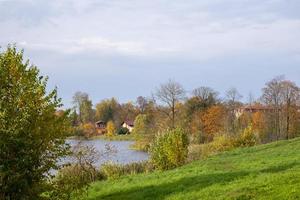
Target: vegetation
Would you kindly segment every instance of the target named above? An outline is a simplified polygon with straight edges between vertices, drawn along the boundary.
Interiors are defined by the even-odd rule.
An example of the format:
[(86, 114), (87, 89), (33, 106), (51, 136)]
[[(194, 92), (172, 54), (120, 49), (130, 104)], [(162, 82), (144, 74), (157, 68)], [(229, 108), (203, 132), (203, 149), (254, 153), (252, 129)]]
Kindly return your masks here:
[[(74, 107), (68, 111), (58, 110), (62, 105), (55, 89), (46, 93), (47, 78), (40, 76), (37, 67), (29, 65), (29, 61), (23, 61), (23, 52), (18, 52), (15, 47), (9, 46), (5, 52), (0, 53), (0, 199), (38, 199), (43, 198), (64, 200), (85, 198), (92, 182), (105, 179), (118, 179), (123, 176), (177, 168), (189, 162), (193, 163), (177, 170), (166, 172), (155, 172), (151, 175), (140, 175), (132, 182), (127, 178), (120, 178), (121, 182), (126, 183), (126, 193), (117, 192), (120, 182), (114, 182), (97, 183), (95, 187), (100, 193), (96, 192), (89, 197), (118, 198), (166, 198), (170, 199), (188, 197), (192, 199), (205, 198), (220, 198), (247, 199), (264, 197), (261, 191), (264, 187), (263, 183), (268, 182), (268, 187), (265, 192), (275, 191), (275, 197), (299, 197), (297, 192), (286, 194), (270, 182), (282, 183), (284, 175), (278, 175), (277, 172), (287, 172), (287, 177), (293, 179), (290, 169), (298, 169), (295, 150), (289, 149), (286, 143), (299, 148), (299, 140), (282, 142), (253, 148), (248, 147), (284, 139), (289, 140), (300, 135), (300, 89), (295, 83), (278, 76), (265, 84), (261, 98), (255, 100), (251, 97), (248, 103), (240, 102), (242, 96), (234, 87), (228, 90), (225, 97), (219, 97), (219, 93), (211, 88), (204, 86), (198, 87), (191, 92), (191, 96), (187, 96), (181, 84), (171, 80), (157, 88), (152, 98), (138, 97), (136, 102), (119, 103), (115, 98), (102, 100), (94, 107), (89, 95), (83, 92), (76, 92), (73, 98)], [(106, 152), (98, 153), (93, 148), (76, 146), (72, 152), (73, 163), (60, 169), (57, 163), (60, 158), (70, 153), (65, 141), (68, 133), (78, 137), (117, 140), (136, 140), (132, 148), (150, 152), (150, 162), (133, 163), (124, 165), (108, 163), (99, 168), (95, 166), (96, 160), (106, 156)], [(223, 157), (214, 155), (241, 147), (246, 148), (222, 154)], [(154, 186), (154, 177), (162, 177), (162, 182)], [(275, 154), (268, 149), (285, 152), (285, 158), (280, 154)], [(57, 175), (51, 179), (50, 170), (58, 170)], [(130, 128), (122, 128), (122, 122), (126, 122)], [(264, 166), (269, 166), (271, 172), (276, 175), (275, 180), (270, 172)], [(113, 148), (107, 147), (108, 154), (113, 153)], [(244, 160), (254, 155), (254, 160)], [(97, 184), (106, 188), (99, 190)], [(253, 183), (262, 186), (253, 188)], [(265, 160), (269, 155), (272, 162)], [(292, 188), (287, 181), (287, 188)], [(283, 162), (290, 163), (286, 167)], [(139, 180), (142, 185), (136, 185)], [(112, 187), (105, 187), (107, 183)], [(288, 148), (283, 150), (281, 146)]]
[(148, 173), (153, 171), (154, 169), (150, 162), (145, 161), (143, 162), (135, 162), (127, 164), (123, 164), (125, 165), (109, 162), (102, 165), (101, 165), (99, 173), (104, 179), (116, 179), (122, 177), (122, 176), (131, 175), (143, 173)]
[(300, 148), (300, 139), (295, 140), (275, 142), (275, 143), (247, 148), (238, 149), (208, 158), (208, 159), (194, 162), (185, 166), (170, 171), (158, 172), (124, 177), (117, 180), (112, 180), (93, 183), (88, 199), (138, 199), (214, 199), (300, 199), (300, 186), (299, 182), (300, 174), (300, 164), (299, 160)]
[(155, 168), (162, 170), (171, 169), (182, 165), (185, 164), (188, 152), (188, 139), (186, 133), (183, 132), (183, 130), (177, 128), (177, 129), (170, 130), (163, 133), (157, 135), (153, 143), (150, 148), (150, 159), (153, 164)]
[(68, 147), (65, 143), (65, 139), (70, 131), (70, 126), (68, 116), (68, 112), (56, 112), (61, 105), (61, 101), (57, 96), (56, 88), (48, 93), (46, 92), (47, 78), (40, 75), (37, 67), (30, 65), (28, 60), (24, 61), (23, 56), (23, 52), (18, 52), (15, 46), (9, 46), (6, 51), (0, 53), (0, 150), (0, 199), (36, 199), (40, 198), (40, 194), (46, 190), (47, 181), (50, 169), (58, 169), (57, 162), (60, 157), (66, 155), (68, 151)]

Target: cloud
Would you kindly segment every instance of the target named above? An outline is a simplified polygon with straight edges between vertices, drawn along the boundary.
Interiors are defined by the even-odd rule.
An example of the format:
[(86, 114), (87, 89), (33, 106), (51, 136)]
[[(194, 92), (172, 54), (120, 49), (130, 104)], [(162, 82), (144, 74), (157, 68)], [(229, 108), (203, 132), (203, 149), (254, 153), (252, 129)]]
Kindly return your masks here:
[[(103, 89), (112, 96), (110, 91), (122, 93), (117, 86), (109, 86), (116, 80), (123, 80), (124, 76), (132, 78), (122, 84), (132, 87), (142, 81), (140, 91), (147, 91), (164, 79), (173, 78), (192, 83), (194, 85), (207, 82), (222, 89), (225, 83), (234, 83), (230, 73), (236, 71), (235, 75), (241, 83), (244, 75), (243, 71), (255, 70), (260, 74), (262, 68), (267, 69), (271, 66), (276, 66), (276, 72), (285, 71), (297, 78), (296, 68), (299, 64), (300, 46), (299, 40), (300, 30), (300, 0), (294, 0), (189, 0), (185, 1), (179, 0), (84, 0), (0, 0), (0, 45), (4, 46), (10, 43), (17, 43), (26, 53), (45, 73), (50, 75), (58, 85), (62, 85), (62, 90), (66, 93), (77, 88), (85, 90), (93, 86), (92, 92), (96, 94), (96, 86), (101, 85), (102, 80), (108, 87)], [(87, 86), (82, 89), (80, 84), (73, 82), (73, 77), (77, 79), (82, 78), (81, 84)], [(228, 78), (222, 78), (223, 74), (228, 74)], [(264, 81), (261, 74), (260, 83)], [(256, 78), (253, 72), (251, 78)], [(249, 88), (245, 83), (244, 88)]]

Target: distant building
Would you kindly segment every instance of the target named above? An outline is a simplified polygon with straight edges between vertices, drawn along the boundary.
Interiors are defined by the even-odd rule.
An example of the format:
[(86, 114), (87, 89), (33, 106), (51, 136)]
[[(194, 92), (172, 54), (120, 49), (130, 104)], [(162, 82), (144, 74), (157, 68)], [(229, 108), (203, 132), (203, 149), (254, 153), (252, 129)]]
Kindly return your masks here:
[(106, 123), (103, 121), (97, 121), (95, 124), (96, 129), (98, 134), (105, 134), (106, 132)]
[(274, 108), (260, 104), (256, 104), (252, 105), (247, 105), (240, 107), (239, 108), (235, 110), (235, 116), (238, 118), (245, 113), (251, 113), (262, 112), (264, 113), (274, 111)]
[(134, 121), (129, 120), (125, 120), (127, 121), (122, 122), (121, 126), (128, 129), (130, 133), (131, 131), (132, 133), (132, 131), (134, 127)]

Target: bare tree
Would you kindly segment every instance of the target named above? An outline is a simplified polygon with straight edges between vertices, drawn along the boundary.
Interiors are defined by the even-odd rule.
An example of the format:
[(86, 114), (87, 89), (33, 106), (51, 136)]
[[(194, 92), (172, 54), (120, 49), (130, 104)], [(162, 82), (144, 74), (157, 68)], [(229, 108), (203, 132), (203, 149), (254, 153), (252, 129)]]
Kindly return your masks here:
[(281, 84), (282, 84), (282, 96), (284, 103), (283, 101), (285, 108), (285, 115), (286, 135), (286, 139), (289, 139), (290, 137), (290, 130), (291, 120), (293, 108), (297, 107), (297, 101), (299, 100), (300, 94), (299, 95), (300, 90), (295, 83), (287, 80), (283, 80)]
[(162, 110), (170, 119), (172, 124), (172, 128), (176, 127), (175, 126), (176, 105), (176, 104), (185, 98), (185, 91), (182, 86), (182, 85), (174, 81), (170, 80), (166, 83), (161, 85), (160, 86), (156, 91), (155, 95), (159, 101), (160, 101), (166, 105), (167, 105), (169, 112), (167, 111), (166, 113), (162, 108)]
[(282, 92), (283, 87), (282, 82), (284, 79), (284, 77), (283, 76), (279, 76), (266, 83), (265, 89), (264, 87), (263, 89), (263, 93), (262, 98), (263, 100), (266, 104), (271, 106), (271, 107), (274, 111), (274, 121), (274, 130), (276, 135), (276, 139), (278, 140), (281, 133), (280, 124), (280, 111), (283, 103)]
[(230, 88), (230, 89), (226, 91), (226, 98), (229, 103), (234, 104), (242, 99), (243, 96), (240, 94), (236, 88)]
[(211, 88), (209, 87), (205, 87), (204, 86), (194, 89), (192, 93), (193, 95), (194, 96), (198, 98), (203, 102), (208, 105), (212, 105), (216, 103), (218, 101), (218, 97), (219, 93), (215, 91)]
[(137, 98), (136, 102), (139, 109), (141, 113), (145, 113), (144, 112), (148, 104), (148, 102), (146, 98), (142, 96), (141, 96), (137, 97)]
[(242, 97), (242, 96), (238, 91), (236, 88), (230, 88), (230, 89), (226, 91), (226, 95), (227, 105), (229, 112), (228, 118), (229, 122), (229, 127), (231, 132), (232, 131), (234, 134), (236, 131), (235, 118), (235, 111), (240, 104), (241, 104), (240, 101)]

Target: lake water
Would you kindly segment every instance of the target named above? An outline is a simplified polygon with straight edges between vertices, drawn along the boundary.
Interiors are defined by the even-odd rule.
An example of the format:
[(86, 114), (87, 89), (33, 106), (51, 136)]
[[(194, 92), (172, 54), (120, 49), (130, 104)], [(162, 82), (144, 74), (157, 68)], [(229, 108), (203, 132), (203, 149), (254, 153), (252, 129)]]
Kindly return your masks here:
[(79, 145), (89, 146), (93, 146), (97, 151), (101, 152), (105, 151), (105, 145), (108, 145), (112, 147), (117, 151), (113, 154), (108, 157), (103, 157), (99, 160), (97, 162), (95, 165), (98, 167), (102, 164), (108, 161), (112, 161), (117, 163), (124, 164), (135, 162), (148, 160), (148, 154), (144, 152), (130, 149), (130, 145), (134, 143), (135, 142), (129, 141), (115, 141), (95, 140), (81, 140), (71, 139), (66, 141), (69, 143), (72, 147), (76, 145), (80, 142), (82, 143)]

